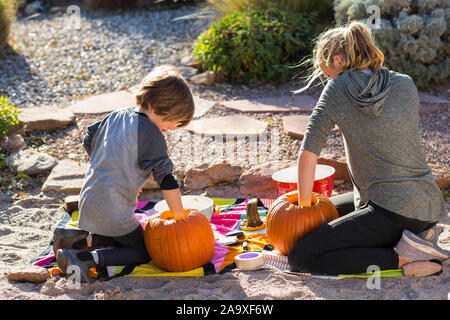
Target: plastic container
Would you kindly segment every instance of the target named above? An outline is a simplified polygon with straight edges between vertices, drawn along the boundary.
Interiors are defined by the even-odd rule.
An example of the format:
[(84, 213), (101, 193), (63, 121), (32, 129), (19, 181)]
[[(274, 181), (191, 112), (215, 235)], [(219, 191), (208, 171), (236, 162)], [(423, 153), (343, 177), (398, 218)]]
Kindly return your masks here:
[[(183, 209), (196, 209), (203, 213), (210, 221), (214, 208), (214, 203), (212, 199), (204, 196), (196, 195), (183, 195), (182, 198)], [(169, 210), (166, 200), (161, 200), (156, 204), (154, 208), (157, 212), (161, 212)]]
[[(335, 174), (335, 170), (333, 167), (326, 165), (316, 164), (315, 180), (313, 186), (313, 192), (315, 192), (325, 196), (330, 197), (334, 186)], [(297, 190), (298, 173), (297, 166), (290, 167), (280, 170), (273, 173), (272, 178), (275, 183), (277, 190), (279, 196), (280, 196), (292, 191)]]

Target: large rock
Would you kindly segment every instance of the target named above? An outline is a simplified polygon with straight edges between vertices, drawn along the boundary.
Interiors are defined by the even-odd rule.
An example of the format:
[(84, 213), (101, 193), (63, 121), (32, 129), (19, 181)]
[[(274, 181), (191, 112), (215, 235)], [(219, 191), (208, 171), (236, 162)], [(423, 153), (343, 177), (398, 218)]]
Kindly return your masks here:
[(49, 271), (45, 268), (33, 265), (28, 265), (30, 266), (17, 267), (10, 271), (6, 276), (7, 280), (12, 281), (23, 281), (36, 283), (40, 283), (46, 281), (50, 276)]
[(8, 136), (5, 136), (0, 143), (0, 148), (7, 150), (9, 152), (16, 151), (14, 150), (22, 149), (26, 147), (26, 143), (22, 136), (22, 135), (16, 133)]
[(56, 167), (55, 166), (45, 182), (42, 188), (42, 192), (74, 192), (79, 193), (81, 190), (83, 184), (86, 171), (87, 171), (88, 165), (87, 163), (80, 163), (75, 161), (69, 160), (61, 160)]
[(51, 170), (57, 165), (58, 161), (54, 158), (44, 153), (31, 149), (27, 149), (14, 152), (6, 158), (6, 162), (8, 166), (13, 172), (26, 174), (30, 176), (41, 174)]
[(432, 172), (435, 179), (439, 188), (443, 190), (450, 189), (450, 169), (441, 165), (436, 164), (432, 164), (431, 166), (432, 168)]
[(20, 127), (24, 127), (26, 131), (37, 130), (43, 131), (46, 130), (59, 129), (64, 128), (75, 120), (75, 115), (70, 110), (47, 106), (48, 107), (39, 107), (21, 108), (19, 109), (20, 113), (18, 114), (19, 124)]
[(279, 161), (271, 162), (255, 166), (251, 168), (241, 175), (238, 184), (240, 189), (240, 193), (245, 195), (250, 194), (255, 194), (272, 190), (277, 189), (272, 179), (272, 174), (277, 171), (285, 168), (297, 165), (297, 161), (290, 161), (286, 160), (284, 161)]
[(217, 77), (216, 72), (212, 71), (206, 71), (206, 72), (198, 74), (193, 75), (190, 79), (189, 81), (192, 83), (200, 85), (211, 85), (216, 81)]
[(213, 185), (217, 183), (224, 182), (232, 183), (237, 180), (240, 176), (242, 172), (242, 168), (239, 166), (234, 166), (227, 163), (223, 163), (209, 164), (205, 163), (190, 169), (186, 173), (184, 184), (184, 188), (191, 190), (200, 190)]
[(335, 170), (335, 180), (343, 180), (347, 182), (351, 182), (351, 179), (348, 171), (347, 166), (346, 158), (342, 156), (337, 156), (332, 154), (322, 153), (318, 159), (317, 160), (317, 164), (320, 164), (332, 166)]

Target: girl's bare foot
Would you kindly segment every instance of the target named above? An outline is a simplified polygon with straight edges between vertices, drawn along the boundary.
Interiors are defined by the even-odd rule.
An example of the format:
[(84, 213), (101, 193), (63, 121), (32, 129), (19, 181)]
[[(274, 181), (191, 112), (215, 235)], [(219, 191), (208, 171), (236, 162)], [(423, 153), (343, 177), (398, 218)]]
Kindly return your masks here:
[(428, 261), (413, 261), (415, 262), (411, 262), (404, 265), (403, 266), (404, 275), (408, 277), (423, 277), (432, 275), (437, 273), (441, 271), (442, 269), (442, 265), (436, 262)]

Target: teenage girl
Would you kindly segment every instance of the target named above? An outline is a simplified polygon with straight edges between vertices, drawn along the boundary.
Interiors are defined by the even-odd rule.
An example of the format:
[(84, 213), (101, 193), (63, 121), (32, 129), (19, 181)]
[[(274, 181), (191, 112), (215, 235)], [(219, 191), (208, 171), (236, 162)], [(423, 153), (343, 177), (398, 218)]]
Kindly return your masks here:
[(419, 110), (420, 106), (417, 89), (412, 79), (407, 75), (391, 71), (383, 67), (383, 54), (375, 45), (370, 30), (362, 24), (354, 22), (347, 26), (326, 31), (319, 36), (313, 54), (314, 71), (307, 86), (297, 92), (307, 89), (314, 80), (322, 74), (329, 79), (312, 114), (299, 152), (298, 165), (299, 206), (310, 206), (314, 176), (317, 159), (332, 129), (337, 124), (343, 135), (348, 168), (354, 188), (354, 192), (331, 198), (338, 210), (340, 217), (311, 233), (296, 244), (289, 254), (289, 263), (293, 271), (334, 274), (367, 272), (368, 266), (375, 266), (382, 270), (402, 268), (406, 276), (421, 276), (434, 274), (442, 270), (441, 260), (448, 258), (448, 253), (437, 246), (436, 222), (446, 214), (443, 197), (433, 177), (420, 146), (419, 123)]

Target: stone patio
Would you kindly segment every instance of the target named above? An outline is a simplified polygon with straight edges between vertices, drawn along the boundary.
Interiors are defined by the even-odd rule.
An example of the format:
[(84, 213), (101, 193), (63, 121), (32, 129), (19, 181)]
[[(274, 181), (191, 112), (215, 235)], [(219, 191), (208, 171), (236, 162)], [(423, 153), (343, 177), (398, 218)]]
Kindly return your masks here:
[(241, 115), (230, 115), (232, 116), (227, 116), (212, 118), (205, 118), (193, 121), (183, 129), (198, 134), (208, 136), (220, 136), (224, 135), (231, 136), (257, 136), (266, 133), (267, 123), (265, 122)]
[(221, 104), (228, 108), (243, 112), (312, 112), (317, 100), (307, 95), (292, 95), (289, 95), (277, 97), (272, 97), (257, 99), (234, 100), (222, 102)]

